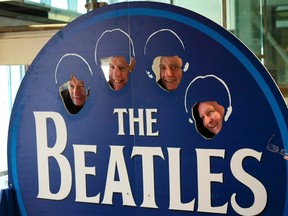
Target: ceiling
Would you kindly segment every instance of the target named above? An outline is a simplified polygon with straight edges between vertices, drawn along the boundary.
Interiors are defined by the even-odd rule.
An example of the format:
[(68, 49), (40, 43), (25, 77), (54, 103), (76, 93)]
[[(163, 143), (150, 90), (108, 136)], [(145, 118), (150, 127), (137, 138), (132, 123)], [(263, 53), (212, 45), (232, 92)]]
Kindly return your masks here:
[(22, 0), (12, 1), (0, 1), (0, 28), (6, 27), (17, 26), (37, 24), (64, 24), (70, 22), (76, 18), (81, 14), (74, 12), (68, 12), (65, 10), (58, 9), (56, 10), (51, 8), (44, 5), (26, 3)]

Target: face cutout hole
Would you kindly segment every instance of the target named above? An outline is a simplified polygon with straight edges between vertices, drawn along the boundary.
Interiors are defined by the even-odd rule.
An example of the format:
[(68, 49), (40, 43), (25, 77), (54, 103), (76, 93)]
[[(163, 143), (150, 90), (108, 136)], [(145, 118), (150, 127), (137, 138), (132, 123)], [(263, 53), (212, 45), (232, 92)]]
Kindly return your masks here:
[(136, 62), (134, 58), (131, 58), (131, 62), (129, 63), (127, 62), (125, 57), (123, 56), (111, 56), (109, 57), (100, 59), (101, 64), (101, 68), (105, 78), (108, 84), (111, 88), (112, 89), (116, 91), (121, 90), (127, 84), (129, 77), (130, 71), (131, 73), (134, 69)]
[(209, 139), (213, 138), (216, 135), (221, 131), (223, 124), (224, 112), (224, 108), (223, 106), (218, 104), (218, 102), (214, 101), (205, 101), (201, 102), (197, 102), (192, 108), (193, 117), (195, 122), (195, 126), (199, 134), (203, 136), (204, 138)]
[(89, 86), (87, 89), (83, 80), (78, 80), (76, 76), (71, 74), (70, 79), (70, 80), (66, 82), (59, 87), (59, 91), (64, 105), (68, 112), (68, 113), (72, 114), (76, 114), (82, 109), (86, 102), (86, 100), (89, 95)]
[(153, 70), (156, 77), (156, 80), (159, 86), (163, 89), (167, 91), (172, 91), (176, 90), (181, 82), (182, 76), (182, 68), (183, 66), (182, 59), (176, 55), (174, 56), (159, 56), (155, 58), (153, 62), (152, 69)]

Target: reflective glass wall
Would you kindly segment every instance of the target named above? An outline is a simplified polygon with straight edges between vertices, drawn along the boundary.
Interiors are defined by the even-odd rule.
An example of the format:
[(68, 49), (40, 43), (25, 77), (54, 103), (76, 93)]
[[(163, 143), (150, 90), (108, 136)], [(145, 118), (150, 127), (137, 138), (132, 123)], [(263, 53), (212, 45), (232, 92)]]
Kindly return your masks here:
[(288, 82), (288, 0), (237, 0), (235, 3), (235, 32), (233, 32), (244, 44), (250, 48), (253, 53), (257, 56), (266, 67), (277, 83), (286, 97), (287, 97), (286, 89)]
[(8, 128), (10, 117), (11, 112), (14, 100), (16, 96), (17, 92), (25, 73), (25, 66), (21, 65), (12, 65), (14, 66), (6, 65), (0, 65), (0, 73), (1, 81), (0, 90), (1, 94), (0, 101), (0, 117), (1, 121), (0, 126), (1, 133), (0, 134), (0, 157), (1, 161), (0, 166), (0, 189), (6, 188), (8, 182), (7, 173), (8, 175), (7, 168), (7, 142)]

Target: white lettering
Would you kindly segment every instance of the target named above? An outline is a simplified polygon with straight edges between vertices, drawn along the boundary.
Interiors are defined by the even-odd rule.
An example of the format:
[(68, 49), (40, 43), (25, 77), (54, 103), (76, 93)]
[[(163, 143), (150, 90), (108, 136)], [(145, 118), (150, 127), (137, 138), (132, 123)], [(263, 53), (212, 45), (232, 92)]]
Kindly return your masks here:
[(130, 135), (135, 135), (134, 128), (134, 123), (138, 122), (139, 124), (139, 134), (140, 136), (144, 136), (144, 118), (143, 109), (138, 109), (138, 118), (134, 117), (134, 109), (129, 109), (129, 119), (130, 131)]
[[(68, 160), (63, 153), (67, 145), (67, 131), (65, 122), (63, 118), (59, 113), (53, 112), (34, 112), (36, 131), (36, 138), (38, 174), (38, 193), (37, 197), (42, 199), (61, 200), (65, 198), (70, 194), (72, 185), (72, 172), (70, 163), (74, 163)], [(110, 146), (110, 153), (103, 199), (101, 203), (100, 192), (89, 191), (90, 196), (87, 195), (87, 177), (96, 178), (96, 166), (86, 166), (85, 162), (87, 154), (93, 154), (96, 158), (97, 146), (88, 144), (72, 144), (74, 153), (75, 177), (75, 201), (77, 202), (113, 205), (113, 196), (118, 193), (122, 196), (123, 206), (129, 206), (136, 207), (130, 184), (128, 172), (124, 154), (124, 146)], [(246, 186), (251, 190), (254, 200), (250, 207), (244, 208), (238, 205), (236, 198), (241, 199), (245, 199), (245, 197), (238, 197), (236, 193), (232, 194), (230, 201), (233, 209), (238, 215), (256, 215), (261, 214), (267, 203), (267, 192), (263, 184), (257, 179), (245, 171), (243, 165), (243, 160), (249, 157), (256, 158), (260, 163), (262, 154), (252, 149), (240, 149), (231, 157), (231, 171), (236, 180)], [(197, 212), (227, 214), (228, 202), (218, 206), (212, 206), (212, 183), (219, 183), (223, 184), (223, 173), (211, 173), (212, 158), (220, 159), (224, 159), (225, 155), (225, 149), (195, 149), (197, 160), (198, 207)], [(143, 190), (143, 201), (140, 207), (149, 208), (158, 208), (156, 201), (157, 195), (155, 185), (155, 157), (159, 157), (165, 161), (162, 148), (157, 146), (150, 147), (142, 146), (132, 146), (131, 159), (135, 156), (141, 156), (142, 160)], [(196, 198), (191, 197), (191, 201), (182, 204), (182, 190), (181, 177), (186, 177), (181, 175), (181, 160), (180, 156), (181, 148), (167, 147), (168, 154), (169, 184), (169, 209), (181, 211), (194, 211)], [(147, 135), (152, 136), (158, 135), (158, 131), (153, 133), (152, 125), (158, 121), (152, 118), (152, 114), (158, 111), (151, 109), (146, 111), (147, 131)], [(127, 113), (126, 109), (115, 109), (113, 112), (118, 114), (119, 129), (119, 134), (124, 134), (124, 114)], [(133, 123), (130, 127), (136, 122), (143, 125), (143, 110), (139, 111), (139, 118), (135, 118), (132, 109), (129, 109), (129, 116)], [(53, 137), (57, 137), (53, 143), (49, 140), (48, 131), (53, 133)], [(57, 191), (51, 191), (51, 185), (56, 185), (60, 185)], [(56, 161), (56, 167), (49, 167), (51, 160)], [(56, 172), (59, 170), (60, 176), (49, 176)], [(144, 131), (140, 128), (140, 135)], [(55, 127), (55, 132), (50, 129)], [(49, 184), (52, 179), (54, 184)], [(97, 190), (102, 192), (102, 187)], [(164, 168), (157, 166), (157, 168)]]
[[(141, 136), (145, 136), (145, 132), (144, 127), (145, 129), (144, 118), (144, 109), (138, 109), (138, 117), (134, 117), (134, 109), (128, 109), (129, 113), (129, 127), (130, 131), (129, 135), (134, 136), (135, 134), (135, 124), (138, 123), (139, 129), (138, 135)], [(153, 124), (157, 123), (157, 119), (152, 117), (152, 113), (157, 113), (157, 109), (145, 109), (146, 119), (146, 136), (157, 136), (159, 135), (159, 131), (153, 132)], [(124, 118), (124, 114), (128, 114), (127, 109), (123, 108), (115, 108), (113, 114), (117, 113), (118, 119), (118, 134), (116, 135), (125, 135)]]
[[(110, 157), (107, 174), (106, 184), (104, 197), (102, 203), (107, 204), (112, 204), (113, 193), (122, 193), (123, 205), (130, 206), (136, 206), (131, 189), (129, 180), (126, 166), (123, 153), (124, 146), (110, 146), (111, 151), (110, 153)], [(116, 169), (117, 167), (118, 171), (119, 181), (115, 180)]]
[(159, 135), (159, 131), (155, 132), (153, 132), (152, 125), (153, 123), (157, 123), (157, 119), (153, 119), (152, 117), (152, 113), (157, 113), (157, 109), (146, 109), (146, 116), (147, 132), (147, 136), (157, 136)]
[[(243, 208), (238, 205), (236, 201), (236, 193), (233, 194), (231, 198), (231, 204), (233, 208), (238, 214), (243, 215), (259, 215), (264, 209), (266, 205), (267, 201), (267, 193), (265, 187), (257, 179), (245, 172), (242, 166), (242, 163), (245, 158), (249, 156), (256, 158), (259, 162), (261, 159), (262, 153), (260, 153), (254, 150), (250, 149), (239, 149), (233, 156), (231, 160), (231, 170), (236, 179), (238, 180), (245, 185), (252, 191), (254, 198), (254, 203), (248, 208)], [(242, 197), (243, 200), (246, 197)]]
[(74, 151), (75, 169), (75, 173), (78, 173), (75, 176), (76, 197), (76, 201), (80, 202), (95, 203), (99, 203), (100, 195), (100, 194), (97, 195), (93, 197), (87, 197), (86, 191), (86, 175), (91, 175), (96, 176), (96, 172), (95, 167), (86, 167), (85, 164), (85, 153), (88, 152), (96, 154), (96, 146), (94, 145), (79, 145), (73, 144)]
[(117, 113), (118, 115), (118, 135), (125, 135), (124, 128), (124, 113), (128, 114), (127, 113), (127, 110), (126, 109), (122, 109), (118, 108), (120, 109), (114, 109), (114, 110), (113, 114)]
[[(66, 146), (67, 142), (67, 132), (65, 122), (61, 115), (55, 112), (32, 112), (34, 113), (36, 129), (37, 156), (38, 170), (38, 177), (39, 191), (37, 196), (38, 198), (58, 200), (65, 199), (63, 198), (67, 197), (71, 189), (72, 181), (72, 175), (71, 168), (69, 162), (66, 157), (61, 154), (64, 150)], [(53, 157), (57, 162), (59, 166), (61, 176), (59, 181), (60, 185), (59, 191), (56, 193), (52, 193), (50, 190), (49, 165), (49, 158)], [(52, 119), (55, 125), (56, 139), (55, 143), (53, 147), (48, 147), (47, 124), (48, 119)], [(62, 181), (63, 178), (66, 181)], [(55, 176), (53, 180), (55, 181)]]
[(194, 211), (194, 207), (195, 199), (188, 203), (182, 203), (181, 200), (181, 192), (180, 171), (180, 148), (166, 148), (168, 149), (169, 161), (169, 178), (170, 200), (170, 204), (169, 209), (173, 210), (177, 210)]
[(158, 156), (164, 159), (163, 153), (161, 148), (159, 147), (140, 147), (134, 146), (132, 151), (131, 158), (136, 155), (141, 155), (142, 157), (143, 180), (143, 202), (140, 207), (154, 208), (158, 208), (155, 202), (155, 188), (154, 181), (155, 183), (154, 176), (154, 159), (153, 161), (154, 156)]
[(218, 182), (223, 183), (223, 177), (222, 173), (211, 173), (210, 168), (211, 167), (210, 160), (211, 157), (219, 157), (224, 158), (224, 154), (225, 152), (224, 150), (208, 149), (196, 149), (197, 156), (198, 184), (198, 211), (200, 212), (204, 212), (217, 213), (226, 214), (227, 212), (227, 202), (225, 205), (216, 207), (212, 207), (211, 200), (211, 183), (214, 182)]

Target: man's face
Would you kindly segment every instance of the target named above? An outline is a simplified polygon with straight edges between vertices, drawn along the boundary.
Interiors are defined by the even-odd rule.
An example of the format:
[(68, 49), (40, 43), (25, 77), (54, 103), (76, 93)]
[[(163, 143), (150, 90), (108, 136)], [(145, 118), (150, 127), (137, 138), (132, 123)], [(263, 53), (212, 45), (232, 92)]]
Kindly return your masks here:
[(217, 102), (213, 101), (209, 102), (200, 102), (198, 108), (199, 115), (203, 122), (203, 125), (211, 132), (215, 134), (218, 134), (220, 131), (222, 127), (223, 118), (224, 114), (224, 110), (223, 106), (219, 105)]
[(115, 57), (110, 57), (109, 66), (109, 83), (114, 90), (119, 90), (123, 88), (126, 84), (128, 80), (129, 72), (130, 69), (128, 64), (123, 56), (117, 56)]
[(159, 64), (160, 70), (160, 77), (163, 86), (166, 90), (171, 91), (176, 89), (180, 83), (182, 76), (182, 59), (177, 56), (167, 57), (169, 56), (163, 56), (160, 61), (160, 66)]
[(69, 94), (75, 106), (82, 106), (85, 104), (86, 98), (84, 83), (84, 81), (79, 80), (73, 75), (72, 75), (68, 83), (68, 88)]

